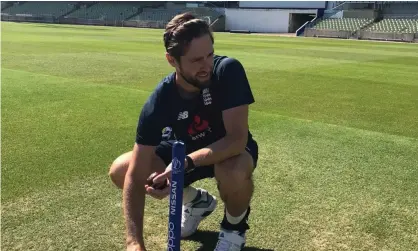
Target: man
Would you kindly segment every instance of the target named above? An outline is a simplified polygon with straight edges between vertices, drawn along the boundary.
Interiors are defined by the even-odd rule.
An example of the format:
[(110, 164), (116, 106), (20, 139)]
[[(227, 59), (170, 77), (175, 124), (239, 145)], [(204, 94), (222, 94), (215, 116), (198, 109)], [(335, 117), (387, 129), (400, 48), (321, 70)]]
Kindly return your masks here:
[(199, 223), (213, 211), (217, 205), (217, 199), (206, 190), (192, 187), (193, 182), (206, 178), (215, 178), (221, 198), (225, 205), (224, 216), (220, 226), (219, 239), (215, 250), (222, 251), (241, 250), (245, 243), (245, 234), (249, 227), (247, 222), (250, 211), (250, 203), (253, 191), (252, 173), (256, 165), (258, 157), (258, 147), (248, 128), (248, 107), (254, 100), (245, 72), (239, 61), (223, 56), (214, 55), (214, 38), (207, 23), (187, 13), (176, 16), (168, 23), (164, 36), (164, 42), (166, 50), (166, 59), (176, 70), (162, 80), (146, 102), (139, 117), (136, 140), (133, 150), (118, 157), (111, 166), (109, 173), (112, 180), (118, 187), (123, 189), (123, 202), (127, 233), (127, 242), (128, 250), (145, 250), (143, 235), (143, 223), (145, 194), (161, 199), (169, 195), (169, 187), (159, 189), (146, 185), (147, 179), (153, 171), (159, 173), (153, 180), (155, 184), (163, 184), (171, 175), (172, 145), (173, 137), (186, 143), (184, 194), (181, 232), (183, 238), (192, 235), (197, 229)]

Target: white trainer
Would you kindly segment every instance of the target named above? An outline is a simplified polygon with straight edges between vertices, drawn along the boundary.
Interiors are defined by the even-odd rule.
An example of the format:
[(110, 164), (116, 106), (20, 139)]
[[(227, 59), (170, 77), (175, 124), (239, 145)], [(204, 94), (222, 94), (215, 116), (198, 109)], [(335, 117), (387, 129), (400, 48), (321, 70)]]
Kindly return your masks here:
[(245, 246), (246, 240), (245, 233), (241, 233), (238, 231), (231, 231), (223, 229), (222, 228), (219, 234), (218, 241), (216, 246), (215, 251), (241, 251), (244, 246)]
[(181, 238), (187, 237), (193, 234), (197, 229), (200, 222), (212, 213), (215, 209), (217, 205), (217, 201), (215, 196), (210, 195), (205, 189), (198, 188), (198, 194), (194, 200), (187, 204), (183, 205), (182, 209), (181, 234)]

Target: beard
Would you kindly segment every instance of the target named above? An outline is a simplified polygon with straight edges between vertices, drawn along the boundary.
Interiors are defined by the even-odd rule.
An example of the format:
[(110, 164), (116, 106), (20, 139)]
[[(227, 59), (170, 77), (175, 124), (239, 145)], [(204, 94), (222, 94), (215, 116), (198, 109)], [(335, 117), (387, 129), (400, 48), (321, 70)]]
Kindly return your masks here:
[[(204, 89), (210, 86), (211, 82), (211, 81), (210, 77), (208, 80), (202, 81), (198, 80), (197, 78), (189, 77), (185, 76), (182, 72), (181, 70), (180, 72), (179, 72), (182, 77), (186, 82), (195, 87), (199, 89), (200, 90)], [(208, 73), (211, 74), (211, 71)]]

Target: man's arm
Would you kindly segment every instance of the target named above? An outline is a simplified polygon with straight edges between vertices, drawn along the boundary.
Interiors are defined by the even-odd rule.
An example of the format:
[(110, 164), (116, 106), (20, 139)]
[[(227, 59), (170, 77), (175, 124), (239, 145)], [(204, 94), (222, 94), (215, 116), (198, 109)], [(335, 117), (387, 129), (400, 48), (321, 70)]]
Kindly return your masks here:
[(233, 156), (238, 155), (244, 151), (247, 143), (248, 133), (248, 113), (249, 109), (248, 105), (242, 105), (237, 107), (231, 108), (223, 111), (223, 117), (226, 134), (223, 138), (211, 144), (188, 155), (193, 161), (196, 166), (205, 166), (220, 162)]
[(126, 227), (126, 237), (127, 247), (131, 246), (138, 245), (145, 250), (145, 247), (143, 237), (143, 222), (145, 199), (145, 185), (147, 176), (151, 171), (151, 159), (155, 150), (155, 146), (146, 146), (135, 143), (133, 151), (132, 159), (125, 177), (123, 192), (123, 204)]
[(161, 131), (167, 124), (165, 113), (165, 105), (161, 103), (165, 90), (163, 89), (164, 85), (159, 84), (147, 100), (144, 105), (139, 116), (136, 133), (135, 144), (134, 143), (132, 158), (125, 176), (123, 191), (123, 208), (125, 220), (126, 234), (126, 241), (128, 250), (133, 247), (139, 248), (139, 250), (145, 250), (143, 235), (143, 225), (146, 189), (147, 178), (151, 174), (152, 168), (152, 161), (157, 146), (161, 140)]

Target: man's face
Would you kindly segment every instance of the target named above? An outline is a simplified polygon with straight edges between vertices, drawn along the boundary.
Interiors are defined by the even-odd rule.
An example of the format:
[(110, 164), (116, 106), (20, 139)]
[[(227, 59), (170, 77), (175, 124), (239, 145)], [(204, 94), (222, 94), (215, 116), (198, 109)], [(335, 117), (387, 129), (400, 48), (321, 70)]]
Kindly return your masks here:
[(212, 41), (209, 34), (208, 34), (201, 37), (193, 39), (188, 47), (185, 55), (180, 57), (180, 62), (177, 62), (176, 67), (177, 72), (190, 84), (200, 89), (206, 88), (210, 85), (211, 75), (212, 77), (214, 49), (213, 46)]

